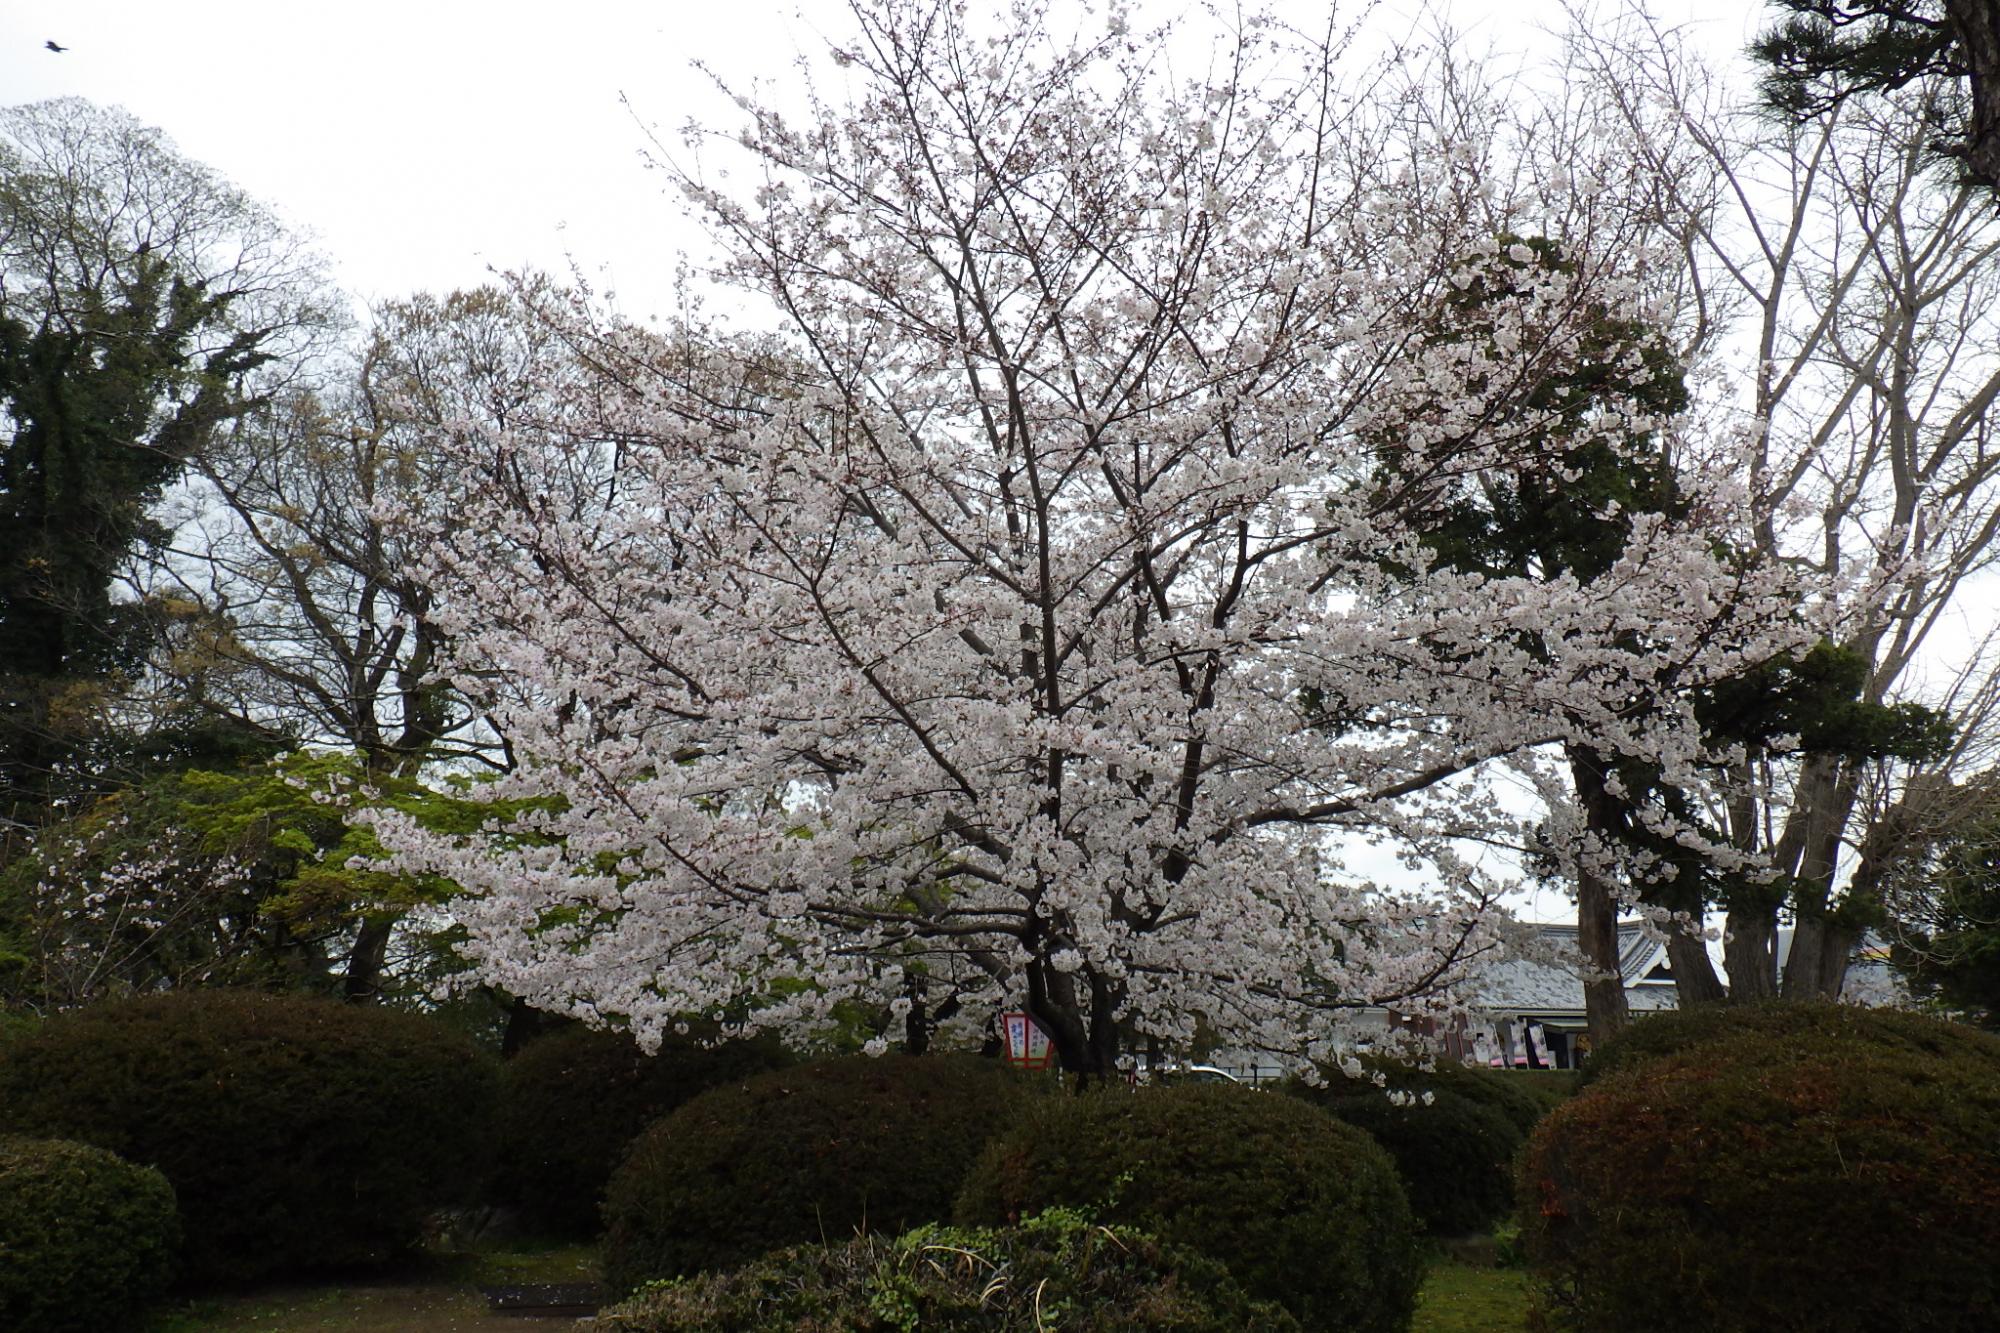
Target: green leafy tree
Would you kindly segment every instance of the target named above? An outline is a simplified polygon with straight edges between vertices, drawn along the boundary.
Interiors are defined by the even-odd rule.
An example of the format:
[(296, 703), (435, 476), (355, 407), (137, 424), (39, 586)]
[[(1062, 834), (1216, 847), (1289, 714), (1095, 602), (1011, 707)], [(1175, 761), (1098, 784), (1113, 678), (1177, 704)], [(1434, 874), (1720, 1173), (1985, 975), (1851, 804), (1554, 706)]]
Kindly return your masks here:
[(166, 538), (158, 502), (225, 424), (247, 411), (332, 319), (314, 265), (266, 212), (128, 115), (65, 99), (0, 111), (0, 817), (8, 822), (4, 860), (65, 796), (87, 794), (124, 760), (179, 762), (226, 757), (275, 739), (255, 724), (216, 727), (174, 708), (151, 718), (130, 697), (161, 609), (125, 594), (120, 582), (129, 556)]
[[(1385, 491), (1416, 500), (1428, 514), (1422, 544), (1444, 564), (1488, 577), (1590, 582), (1607, 576), (1630, 546), (1636, 524), (1651, 516), (1680, 520), (1688, 511), (1664, 433), (1648, 423), (1663, 424), (1689, 401), (1680, 366), (1660, 330), (1599, 311), (1574, 365), (1534, 386), (1527, 401), (1539, 415), (1542, 449), (1533, 464), (1434, 481), (1430, 493), (1413, 496), (1395, 451), (1388, 451), (1382, 482)], [(1603, 747), (1569, 743), (1563, 747), (1572, 817), (1543, 826), (1544, 846), (1577, 892), (1581, 950), (1594, 975), (1584, 986), (1593, 1035), (1606, 1040), (1626, 1018), (1626, 1003), (1618, 966), (1617, 919), (1621, 895), (1629, 896), (1606, 859), (1613, 849), (1634, 847), (1641, 826), (1635, 808), (1657, 789), (1640, 766)], [(1490, 256), (1464, 263), (1432, 335), (1439, 343), (1490, 342), (1495, 303), (1517, 299), (1537, 272), (1569, 272), (1574, 264), (1547, 238), (1502, 235)], [(1531, 651), (1545, 652), (1535, 631), (1521, 632)], [(1643, 631), (1632, 630), (1625, 642), (1638, 648)], [(1678, 951), (1700, 953), (1700, 944), (1686, 940)]]
[(56, 1010), (116, 994), (212, 984), (351, 994), (358, 939), (373, 924), (402, 942), (384, 969), (372, 957), (359, 960), (374, 989), (421, 997), (451, 970), (448, 921), (427, 911), (455, 891), (445, 881), (391, 874), (374, 866), (382, 851), (368, 825), (349, 818), (357, 806), (402, 813), (440, 831), (472, 834), (491, 810), (402, 777), (369, 773), (363, 758), (352, 753), (300, 752), (266, 765), (230, 773), (196, 770), (165, 773), (102, 797), (81, 816), (47, 830), (32, 853), (6, 869), (0, 899), (12, 904), (10, 1000), (19, 1007)]
[(237, 409), (232, 384), (263, 361), (262, 354), (241, 342), (202, 358), (191, 350), (196, 330), (219, 317), (229, 300), (172, 274), (166, 260), (145, 258), (115, 298), (92, 295), (73, 328), (0, 314), (0, 386), (11, 434), (0, 457), (0, 786), (6, 793), (9, 817), (18, 822), (57, 797), (63, 763), (74, 761), (105, 722), (110, 694), (142, 661), (149, 630), (147, 607), (113, 597), (118, 568), (135, 542), (157, 543), (165, 536), (148, 512), (221, 418)]
[(1893, 941), (1891, 959), (1918, 994), (1931, 1003), (1988, 1028), (2000, 1029), (2000, 784), (1989, 774), (1963, 786), (1957, 806), (1960, 817), (1929, 841), (1930, 855), (1912, 859), (1892, 881), (1886, 894)]

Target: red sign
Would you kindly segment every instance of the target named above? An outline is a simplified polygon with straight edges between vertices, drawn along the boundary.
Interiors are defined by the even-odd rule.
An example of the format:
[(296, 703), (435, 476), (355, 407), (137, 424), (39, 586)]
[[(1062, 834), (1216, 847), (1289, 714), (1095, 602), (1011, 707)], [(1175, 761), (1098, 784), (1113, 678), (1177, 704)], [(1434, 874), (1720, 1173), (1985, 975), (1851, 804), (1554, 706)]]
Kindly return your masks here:
[(1030, 1015), (1024, 1012), (1010, 1012), (999, 1015), (1007, 1062), (1019, 1068), (1041, 1070), (1049, 1068), (1053, 1061), (1053, 1054), (1048, 1034), (1035, 1023)]

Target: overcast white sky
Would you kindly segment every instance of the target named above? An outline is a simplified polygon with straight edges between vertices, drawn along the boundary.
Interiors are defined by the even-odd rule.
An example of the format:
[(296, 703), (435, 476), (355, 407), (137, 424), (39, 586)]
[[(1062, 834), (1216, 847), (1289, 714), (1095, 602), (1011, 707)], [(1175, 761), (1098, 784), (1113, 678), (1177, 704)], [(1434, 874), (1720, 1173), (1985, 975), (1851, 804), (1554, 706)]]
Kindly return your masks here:
[[(847, 30), (844, 0), (534, 0), (5, 0), (0, 3), (0, 105), (73, 94), (121, 107), (169, 133), (184, 154), (217, 169), (318, 239), (346, 289), (363, 301), (480, 283), (492, 268), (565, 267), (568, 255), (629, 314), (640, 318), (666, 309), (677, 251), (700, 243), (641, 159), (647, 123), (669, 138), (689, 116), (728, 126), (738, 116), (688, 64), (702, 58), (737, 81), (785, 77), (793, 54)], [(1482, 45), (1517, 50), (1563, 15), (1555, 0), (1480, 0), (1450, 6), (1454, 21)], [(1714, 50), (1734, 49), (1762, 17), (1755, 0), (1653, 0), (1654, 13), (1670, 22), (1691, 22)], [(1406, 31), (1422, 8), (1417, 0), (1386, 0), (1387, 27)], [(1325, 12), (1321, 0), (1278, 1), (1306, 19)], [(1178, 13), (1177, 0), (1163, 0), (1148, 12)]]

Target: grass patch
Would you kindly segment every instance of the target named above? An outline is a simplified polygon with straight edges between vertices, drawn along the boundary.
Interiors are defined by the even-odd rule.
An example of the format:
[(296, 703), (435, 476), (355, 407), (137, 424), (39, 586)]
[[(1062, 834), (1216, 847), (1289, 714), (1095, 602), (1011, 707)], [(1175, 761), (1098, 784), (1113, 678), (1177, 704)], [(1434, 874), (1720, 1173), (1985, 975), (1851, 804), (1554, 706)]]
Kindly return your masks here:
[(1411, 1333), (1521, 1333), (1528, 1328), (1529, 1276), (1524, 1270), (1473, 1265), (1447, 1259), (1432, 1265), (1420, 1290)]
[(487, 1333), (501, 1329), (520, 1329), (522, 1321), (489, 1314), (485, 1300), (471, 1287), (423, 1284), (274, 1288), (250, 1294), (198, 1298), (161, 1315), (150, 1327), (149, 1333), (402, 1333)]
[(598, 1252), (594, 1246), (577, 1244), (549, 1248), (511, 1247), (450, 1254), (422, 1255), (379, 1276), (309, 1285), (283, 1286), (185, 1299), (162, 1310), (147, 1327), (147, 1333), (477, 1333), (519, 1333), (541, 1327), (567, 1327), (566, 1321), (544, 1322), (491, 1313), (479, 1287), (549, 1283), (564, 1284), (590, 1283), (598, 1280)]
[(600, 1252), (596, 1245), (577, 1243), (538, 1248), (530, 1246), (501, 1248), (438, 1256), (435, 1261), (438, 1277), (479, 1286), (551, 1283), (570, 1284), (597, 1282), (600, 1278)]
[[(550, 1248), (497, 1249), (433, 1257), (384, 1281), (278, 1288), (185, 1301), (161, 1313), (147, 1328), (150, 1333), (532, 1333), (546, 1323), (490, 1313), (477, 1289), (484, 1285), (589, 1282), (597, 1278), (597, 1250), (585, 1244)], [(1526, 1333), (1529, 1276), (1522, 1270), (1444, 1259), (1431, 1265), (1419, 1295), (1411, 1333)]]

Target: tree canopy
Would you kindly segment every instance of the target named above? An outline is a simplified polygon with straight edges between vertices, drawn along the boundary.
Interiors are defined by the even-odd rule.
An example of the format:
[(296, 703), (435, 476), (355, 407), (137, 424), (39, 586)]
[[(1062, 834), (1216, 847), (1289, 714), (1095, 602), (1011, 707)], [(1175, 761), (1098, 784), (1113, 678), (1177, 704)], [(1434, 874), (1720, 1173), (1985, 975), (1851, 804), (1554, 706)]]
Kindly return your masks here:
[[(1778, 563), (1736, 556), (1754, 519), (1741, 492), (1689, 468), (1685, 506), (1636, 514), (1587, 562), (1552, 572), (1461, 567), (1429, 547), (1440, 496), (1524, 476), (1574, 479), (1548, 441), (1655, 465), (1660, 404), (1584, 391), (1605, 359), (1640, 386), (1675, 372), (1612, 331), (1646, 321), (1648, 257), (1598, 209), (1569, 205), (1613, 176), (1504, 197), (1477, 188), (1479, 132), (1409, 114), (1408, 90), (1343, 87), (1340, 52), (1255, 17), (1217, 39), (1209, 78), (1171, 78), (1156, 34), (1076, 31), (1037, 6), (989, 27), (949, 4), (857, 5), (852, 36), (829, 53), (853, 92), (799, 124), (746, 98), (749, 124), (704, 146), (744, 153), (760, 186), (741, 193), (688, 158), (668, 165), (731, 256), (718, 276), (770, 301), (779, 350), (708, 326), (658, 335), (555, 311), (600, 371), (552, 429), (440, 439), (471, 485), (448, 527), (412, 517), (446, 601), (461, 685), (493, 711), (520, 761), (493, 794), (553, 798), (528, 824), (547, 844), (499, 851), (381, 821), (409, 865), (467, 886), (468, 948), (501, 984), (553, 1007), (627, 1015), (636, 1031), (749, 1003), (752, 1023), (810, 1031), (852, 996), (910, 1015), (1029, 1007), (1073, 1070), (1104, 1072), (1133, 1028), (1180, 1040), (1202, 1021), (1225, 1040), (1275, 1049), (1327, 1048), (1346, 1013), (1373, 1004), (1421, 1007), (1492, 946), (1487, 919), (1498, 889), (1453, 841), (1514, 828), (1481, 784), (1491, 766), (1571, 741), (1692, 777), (1704, 743), (1686, 691), (1808, 643), (1799, 587)], [(1344, 871), (1334, 832), (1383, 839), (1422, 872), (1420, 889)], [(1437, 336), (1486, 273), (1477, 336)]]
[(124, 689), (142, 668), (159, 611), (117, 587), (125, 564), (138, 548), (160, 545), (168, 534), (157, 518), (161, 497), (226, 423), (244, 413), (278, 373), (297, 373), (296, 358), (331, 320), (311, 261), (264, 211), (131, 117), (68, 99), (0, 111), (0, 529), (0, 811), (13, 837), (34, 825), (66, 790), (87, 790), (118, 753), (172, 757), (202, 751), (240, 754), (264, 741), (256, 726), (217, 729), (185, 716), (136, 729), (115, 715)]

